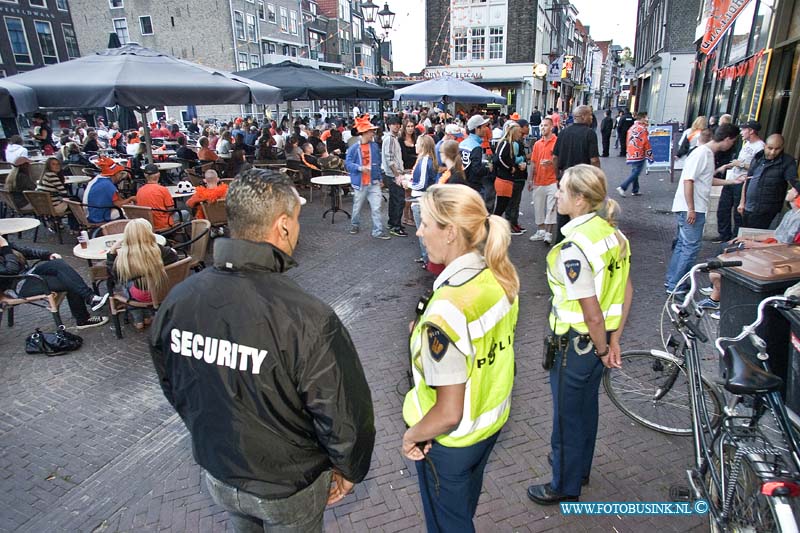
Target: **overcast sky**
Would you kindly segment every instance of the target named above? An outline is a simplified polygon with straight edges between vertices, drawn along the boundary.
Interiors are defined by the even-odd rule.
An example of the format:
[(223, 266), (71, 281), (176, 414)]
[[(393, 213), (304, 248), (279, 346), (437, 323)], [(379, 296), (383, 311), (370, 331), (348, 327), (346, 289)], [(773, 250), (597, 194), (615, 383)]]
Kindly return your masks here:
[[(424, 10), (425, 0), (388, 0), (389, 8), (396, 13), (395, 23), (389, 37), (393, 41), (394, 69), (407, 73), (418, 72), (425, 67), (425, 27)], [(613, 39), (617, 45), (634, 47), (637, 0), (572, 0), (573, 5), (578, 9), (580, 22), (589, 26), (592, 38), (599, 41)], [(383, 0), (375, 3), (384, 4)]]

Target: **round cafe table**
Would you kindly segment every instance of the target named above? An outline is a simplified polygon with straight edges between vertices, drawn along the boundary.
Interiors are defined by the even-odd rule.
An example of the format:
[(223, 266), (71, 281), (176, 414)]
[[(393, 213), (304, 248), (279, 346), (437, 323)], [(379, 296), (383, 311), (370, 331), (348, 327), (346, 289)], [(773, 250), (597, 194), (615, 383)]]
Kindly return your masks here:
[[(89, 240), (87, 244), (87, 248), (82, 248), (80, 244), (76, 244), (73, 249), (73, 255), (76, 257), (89, 260), (96, 260), (100, 261), (105, 259), (108, 251), (116, 242), (122, 240), (125, 234), (119, 234), (104, 235)], [(155, 234), (157, 243), (162, 245), (166, 244), (166, 239), (161, 235)]]
[(157, 162), (156, 165), (160, 171), (165, 171), (178, 169), (182, 167), (182, 163), (172, 162)]
[(324, 220), (329, 212), (332, 214), (331, 222), (333, 225), (336, 212), (343, 212), (349, 219), (351, 216), (349, 212), (340, 208), (340, 188), (351, 183), (350, 177), (346, 175), (325, 175), (311, 178), (311, 183), (318, 185), (330, 187), (331, 207), (322, 214)]
[(69, 175), (65, 177), (64, 183), (67, 185), (76, 185), (89, 182), (93, 179), (92, 177), (83, 175)]
[(14, 169), (8, 168), (4, 169), (0, 169), (0, 176), (5, 176), (9, 175), (12, 171)]
[(194, 191), (186, 193), (181, 193), (177, 192), (177, 185), (171, 185), (173, 186), (168, 186), (166, 187), (169, 191), (173, 199), (174, 198), (184, 198), (191, 197), (194, 193)]
[(36, 228), (40, 225), (40, 220), (33, 218), (26, 218), (4, 218), (0, 219), (0, 235), (19, 233)]

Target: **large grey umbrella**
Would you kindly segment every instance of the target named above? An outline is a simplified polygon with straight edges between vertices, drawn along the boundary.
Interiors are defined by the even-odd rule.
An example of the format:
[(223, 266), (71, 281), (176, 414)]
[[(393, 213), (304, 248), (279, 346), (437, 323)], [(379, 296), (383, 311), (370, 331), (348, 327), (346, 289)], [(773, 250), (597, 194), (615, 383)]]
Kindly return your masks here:
[(10, 81), (6, 81), (0, 88), (0, 117), (13, 117), (31, 112), (36, 111), (39, 107), (35, 92), (33, 89), (18, 84)]
[(505, 98), (474, 84), (455, 78), (446, 76), (416, 83), (412, 85), (395, 91), (395, 100), (406, 100), (440, 102), (449, 103), (453, 102), (464, 103), (507, 103)]
[[(49, 108), (79, 108), (112, 107), (117, 105), (134, 107), (144, 115), (154, 107), (191, 104), (272, 104), (282, 101), (281, 93), (277, 88), (184, 60), (134, 44), (128, 44), (121, 47), (104, 50), (91, 55), (45, 67), (0, 80), (0, 90), (10, 82), (31, 88), (35, 92), (39, 106)], [(145, 128), (149, 157), (151, 157), (150, 148), (149, 129)]]
[(297, 100), (318, 100), (351, 98), (366, 99), (391, 99), (395, 92), (391, 89), (313, 68), (288, 61), (282, 63), (236, 72), (235, 74), (254, 80), (272, 85), (281, 89), (284, 100), (288, 101)]

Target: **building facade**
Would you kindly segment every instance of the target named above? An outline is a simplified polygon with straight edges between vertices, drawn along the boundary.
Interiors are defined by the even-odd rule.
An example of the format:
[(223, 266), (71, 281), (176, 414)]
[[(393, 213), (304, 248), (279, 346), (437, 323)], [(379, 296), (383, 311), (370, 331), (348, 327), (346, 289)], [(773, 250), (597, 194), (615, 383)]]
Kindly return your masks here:
[(690, 76), (696, 48), (694, 31), (698, 10), (702, 0), (684, 0), (677, 2), (666, 0), (639, 0), (637, 16), (636, 41), (634, 55), (636, 71), (636, 80), (631, 89), (633, 104), (637, 111), (646, 111), (652, 123), (671, 122), (681, 122), (685, 115)]
[(3, 37), (0, 41), (0, 77), (10, 76), (46, 65), (57, 63), (80, 57), (80, 49), (69, 5), (66, 0), (1, 0), (0, 5), (0, 14), (3, 20)]
[(464, 78), (506, 97), (508, 111), (516, 111), (527, 117), (532, 109), (534, 99), (539, 100), (543, 89), (542, 80), (534, 80), (533, 68), (535, 64), (543, 62), (537, 55), (537, 34), (538, 2), (534, 0), (426, 0), (426, 67), (423, 74), (427, 77), (450, 75)]
[(707, 0), (698, 12), (696, 31), (697, 56), (692, 69), (691, 90), (686, 113), (687, 123), (699, 115), (711, 115), (732, 114), (736, 123), (752, 119), (762, 123), (761, 135), (765, 137), (773, 133), (782, 133), (787, 141), (783, 150), (795, 157), (800, 157), (800, 125), (796, 119), (800, 110), (800, 78), (797, 74), (800, 61), (800, 4), (790, 0), (750, 0), (731, 26), (721, 35), (715, 48), (708, 55), (699, 51), (713, 4)]

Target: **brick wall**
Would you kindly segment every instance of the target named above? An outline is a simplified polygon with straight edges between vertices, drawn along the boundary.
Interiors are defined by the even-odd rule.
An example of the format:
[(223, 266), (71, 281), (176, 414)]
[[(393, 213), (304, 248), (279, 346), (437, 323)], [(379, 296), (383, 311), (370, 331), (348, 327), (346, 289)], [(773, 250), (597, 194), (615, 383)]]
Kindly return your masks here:
[(670, 2), (669, 6), (668, 23), (668, 43), (669, 51), (674, 53), (679, 52), (691, 52), (696, 50), (695, 41), (695, 32), (697, 25), (697, 16), (699, 12), (702, 0), (683, 0), (676, 2)]
[(450, 39), (450, 21), (449, 12), (450, 0), (426, 0), (426, 66), (436, 66), (448, 64), (449, 58), (448, 52)]
[(507, 41), (506, 63), (528, 63), (535, 62), (536, 34), (537, 0), (509, 0), (506, 43)]

